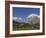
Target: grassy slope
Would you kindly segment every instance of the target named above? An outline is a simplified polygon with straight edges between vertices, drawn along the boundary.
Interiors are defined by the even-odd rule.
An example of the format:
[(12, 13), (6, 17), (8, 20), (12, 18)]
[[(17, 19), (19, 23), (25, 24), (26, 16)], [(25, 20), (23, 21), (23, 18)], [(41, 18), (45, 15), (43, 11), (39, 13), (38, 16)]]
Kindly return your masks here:
[(40, 24), (37, 25), (26, 23), (21, 22), (21, 23), (13, 21), (13, 30), (33, 30), (40, 29), (39, 25), (40, 27)]

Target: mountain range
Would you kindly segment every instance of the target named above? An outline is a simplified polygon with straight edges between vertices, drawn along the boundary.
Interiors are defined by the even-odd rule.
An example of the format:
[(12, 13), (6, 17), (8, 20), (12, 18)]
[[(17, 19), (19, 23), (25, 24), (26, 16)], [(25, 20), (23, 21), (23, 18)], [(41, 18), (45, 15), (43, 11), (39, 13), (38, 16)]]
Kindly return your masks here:
[(19, 22), (31, 23), (31, 22), (36, 23), (39, 21), (40, 16), (36, 14), (31, 14), (29, 15), (25, 18), (17, 17), (13, 17), (13, 20)]

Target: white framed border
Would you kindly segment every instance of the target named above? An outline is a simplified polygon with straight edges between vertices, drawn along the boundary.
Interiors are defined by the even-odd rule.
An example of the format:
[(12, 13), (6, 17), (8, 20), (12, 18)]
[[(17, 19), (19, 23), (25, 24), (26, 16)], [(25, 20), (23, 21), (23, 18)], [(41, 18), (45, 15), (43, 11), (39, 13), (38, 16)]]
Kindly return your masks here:
[[(29, 33), (41, 33), (42, 31), (42, 14), (43, 16), (42, 9), (43, 9), (42, 6), (32, 5), (24, 5), (14, 4), (10, 4), (10, 34), (18, 34)], [(12, 20), (13, 14), (12, 16), (13, 12), (12, 14), (13, 9), (12, 11), (13, 7), (20, 7), (31, 8), (40, 8), (40, 30), (29, 30), (17, 31), (12, 31), (13, 27), (11, 26), (13, 25)]]

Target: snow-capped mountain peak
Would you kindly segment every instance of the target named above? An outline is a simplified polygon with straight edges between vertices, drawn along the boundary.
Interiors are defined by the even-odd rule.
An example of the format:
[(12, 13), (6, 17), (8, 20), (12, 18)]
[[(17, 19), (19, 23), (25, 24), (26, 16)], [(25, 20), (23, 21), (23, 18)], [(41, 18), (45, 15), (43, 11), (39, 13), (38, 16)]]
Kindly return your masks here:
[(34, 17), (34, 16), (41, 17), (38, 15), (33, 13), (29, 15), (28, 14), (27, 18)]

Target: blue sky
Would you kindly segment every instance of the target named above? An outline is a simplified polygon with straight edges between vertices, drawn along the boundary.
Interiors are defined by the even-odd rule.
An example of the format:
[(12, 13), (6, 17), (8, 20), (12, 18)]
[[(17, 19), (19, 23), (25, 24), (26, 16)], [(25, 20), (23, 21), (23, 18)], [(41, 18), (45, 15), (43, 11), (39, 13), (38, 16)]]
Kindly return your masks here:
[(38, 12), (40, 12), (39, 8), (27, 8), (17, 7), (13, 7), (13, 16), (20, 17), (24, 18), (33, 13), (39, 15), (40, 13)]
[(40, 15), (40, 8), (29, 8), (17, 7), (13, 7), (13, 17), (18, 17), (25, 18), (29, 15), (33, 13), (39, 15)]

